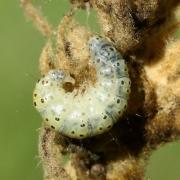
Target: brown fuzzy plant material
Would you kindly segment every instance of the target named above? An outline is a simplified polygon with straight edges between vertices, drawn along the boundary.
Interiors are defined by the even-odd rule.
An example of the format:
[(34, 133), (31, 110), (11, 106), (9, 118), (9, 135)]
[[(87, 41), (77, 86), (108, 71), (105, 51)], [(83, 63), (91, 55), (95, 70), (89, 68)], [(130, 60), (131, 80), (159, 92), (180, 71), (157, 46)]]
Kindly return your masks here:
[[(48, 22), (37, 9), (32, 4), (31, 0), (21, 0), (21, 4), (24, 10), (26, 15), (32, 19), (38, 28), (48, 39), (47, 43), (42, 52), (40, 59), (40, 70), (41, 74), (45, 74), (51, 69), (56, 68), (60, 68), (69, 73), (75, 80), (74, 88), (67, 86), (63, 88), (69, 89), (78, 88), (82, 91), (87, 87), (92, 85), (96, 80), (96, 73), (93, 67), (88, 64), (89, 56), (89, 52), (87, 48), (87, 41), (92, 34), (90, 30), (85, 27), (78, 24), (74, 18), (74, 14), (77, 8), (87, 9), (92, 8), (97, 11), (97, 17), (102, 31), (101, 35), (110, 40), (128, 62), (129, 71), (132, 84), (130, 97), (127, 111), (118, 123), (108, 132), (91, 138), (80, 140), (71, 139), (63, 136), (47, 127), (43, 124), (39, 138), (39, 153), (44, 167), (44, 180), (140, 180), (144, 178), (146, 167), (149, 157), (154, 149), (165, 143), (174, 141), (180, 138), (180, 41), (173, 38), (173, 32), (180, 26), (177, 17), (179, 0), (75, 0), (70, 0), (73, 7), (62, 20), (58, 28), (54, 30)], [(54, 45), (52, 41), (53, 37), (57, 41)]]

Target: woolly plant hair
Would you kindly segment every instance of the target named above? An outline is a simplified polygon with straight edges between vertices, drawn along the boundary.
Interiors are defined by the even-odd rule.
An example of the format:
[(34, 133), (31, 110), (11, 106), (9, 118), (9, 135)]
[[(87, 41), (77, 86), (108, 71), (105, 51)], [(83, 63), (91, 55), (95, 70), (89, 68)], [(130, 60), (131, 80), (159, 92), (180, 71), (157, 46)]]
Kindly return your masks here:
[[(99, 24), (101, 28), (101, 34), (104, 38), (108, 39), (124, 58), (127, 62), (131, 81), (131, 92), (126, 112), (118, 123), (115, 124), (112, 129), (105, 133), (90, 138), (86, 138), (81, 141), (65, 137), (43, 124), (39, 137), (39, 152), (43, 166), (45, 180), (89, 180), (93, 179), (100, 180), (138, 180), (143, 179), (145, 172), (147, 163), (152, 151), (159, 147), (159, 145), (180, 139), (180, 81), (179, 77), (180, 61), (180, 41), (173, 37), (173, 32), (179, 27), (178, 6), (180, 3), (178, 0), (112, 0), (69, 0), (73, 7), (86, 10), (88, 7), (96, 10)], [(75, 21), (72, 12), (65, 16), (57, 29), (53, 30), (41, 13), (33, 6), (30, 0), (21, 0), (21, 3), (27, 15), (31, 17), (38, 27), (38, 29), (49, 39), (41, 55), (40, 62), (40, 73), (46, 75), (50, 69), (62, 69), (72, 75), (75, 80), (75, 87), (82, 90), (84, 82), (88, 82), (88, 86), (92, 86), (96, 81), (96, 73), (93, 67), (88, 65), (89, 57), (89, 51), (85, 48), (89, 39), (93, 33), (86, 27), (82, 26)], [(51, 38), (55, 33), (56, 45), (55, 52), (53, 51)], [(55, 61), (51, 61), (50, 54), (54, 57)]]

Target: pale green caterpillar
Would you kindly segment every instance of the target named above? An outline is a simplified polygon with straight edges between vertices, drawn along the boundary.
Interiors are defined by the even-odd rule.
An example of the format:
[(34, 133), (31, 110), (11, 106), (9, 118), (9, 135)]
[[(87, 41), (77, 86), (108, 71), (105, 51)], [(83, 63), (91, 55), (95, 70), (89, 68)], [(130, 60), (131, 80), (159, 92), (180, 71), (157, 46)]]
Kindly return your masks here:
[(75, 91), (67, 92), (63, 89), (63, 84), (66, 82), (67, 76), (62, 70), (50, 70), (46, 76), (41, 78), (39, 82), (36, 85), (34, 92), (34, 104), (36, 108), (40, 113), (45, 121), (48, 125), (62, 134), (71, 138), (81, 139), (94, 136), (106, 132), (115, 124), (126, 109), (130, 91), (130, 80), (127, 67), (125, 61), (116, 49), (106, 40), (98, 36), (92, 36), (88, 43), (91, 58), (89, 63), (93, 64), (97, 72), (97, 80), (95, 85), (87, 88), (84, 94), (75, 95)]

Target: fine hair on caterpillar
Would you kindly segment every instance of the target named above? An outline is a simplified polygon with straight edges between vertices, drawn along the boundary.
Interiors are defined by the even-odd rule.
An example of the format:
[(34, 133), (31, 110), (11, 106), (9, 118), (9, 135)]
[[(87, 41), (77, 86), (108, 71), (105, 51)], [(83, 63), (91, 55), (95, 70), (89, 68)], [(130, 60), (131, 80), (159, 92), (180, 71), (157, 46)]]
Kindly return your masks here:
[(124, 112), (126, 110), (130, 91), (130, 80), (126, 63), (118, 51), (114, 48), (110, 42), (96, 35), (89, 38), (87, 45), (89, 49), (90, 57), (89, 64), (95, 67), (97, 79), (94, 85), (87, 87), (84, 93), (78, 93), (73, 89), (70, 91), (66, 91), (63, 86), (72, 80), (68, 81), (70, 76), (62, 70), (58, 69), (52, 69), (43, 77), (40, 80), (36, 85), (34, 92), (34, 104), (36, 108), (40, 113), (47, 124), (52, 128), (64, 135), (71, 138), (81, 139), (98, 135), (103, 133), (111, 129), (113, 125), (117, 122)]

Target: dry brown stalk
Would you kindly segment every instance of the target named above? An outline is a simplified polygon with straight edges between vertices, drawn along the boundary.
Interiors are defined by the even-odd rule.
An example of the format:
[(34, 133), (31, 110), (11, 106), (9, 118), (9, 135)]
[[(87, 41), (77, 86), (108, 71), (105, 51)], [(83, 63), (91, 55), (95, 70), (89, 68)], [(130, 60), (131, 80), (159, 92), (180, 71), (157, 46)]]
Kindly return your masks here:
[[(43, 126), (40, 134), (39, 149), (44, 169), (44, 178), (47, 180), (95, 180), (138, 180), (143, 179), (148, 159), (152, 151), (164, 143), (175, 141), (180, 138), (180, 45), (180, 41), (173, 39), (172, 32), (174, 32), (179, 25), (178, 19), (176, 19), (175, 14), (180, 3), (179, 0), (110, 0), (69, 0), (75, 7), (85, 9), (87, 6), (96, 9), (100, 26), (105, 37), (109, 38), (123, 55), (127, 59), (132, 83), (132, 91), (127, 112), (121, 120), (107, 133), (91, 138), (80, 141), (63, 137), (59, 134), (48, 128)], [(77, 83), (76, 86), (80, 88), (84, 81), (95, 82), (93, 67), (87, 67), (89, 55), (85, 47), (88, 39), (91, 34), (90, 31), (76, 23), (73, 19), (73, 15), (66, 15), (56, 32), (57, 36), (57, 45), (56, 49), (55, 60), (52, 62), (48, 55), (53, 52), (50, 43), (48, 42), (42, 54), (40, 62), (40, 69), (42, 74), (46, 74), (51, 67), (62, 68), (74, 75)], [(50, 27), (28, 0), (21, 0), (26, 14), (32, 18), (36, 22), (43, 33), (49, 36), (52, 31)]]

